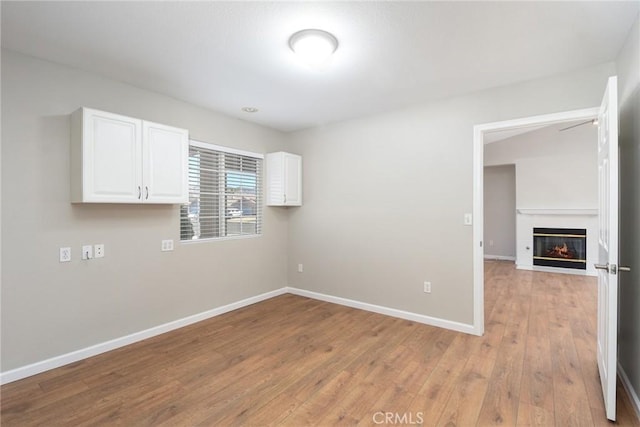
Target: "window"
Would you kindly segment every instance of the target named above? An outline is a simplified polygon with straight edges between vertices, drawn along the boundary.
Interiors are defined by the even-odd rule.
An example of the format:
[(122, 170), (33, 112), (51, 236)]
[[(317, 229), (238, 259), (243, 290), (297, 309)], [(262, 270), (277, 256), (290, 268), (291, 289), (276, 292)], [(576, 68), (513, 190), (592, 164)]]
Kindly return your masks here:
[(181, 207), (180, 235), (182, 241), (189, 241), (261, 234), (262, 212), (262, 155), (217, 146), (192, 140), (189, 149), (189, 202)]

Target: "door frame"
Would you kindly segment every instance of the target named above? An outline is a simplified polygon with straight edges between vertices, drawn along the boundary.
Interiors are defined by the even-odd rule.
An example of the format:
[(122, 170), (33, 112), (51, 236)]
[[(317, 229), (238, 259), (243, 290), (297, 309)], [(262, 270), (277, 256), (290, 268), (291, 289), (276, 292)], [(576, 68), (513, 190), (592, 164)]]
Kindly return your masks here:
[(473, 131), (473, 216), (474, 220), (473, 233), (473, 263), (474, 309), (473, 331), (475, 335), (482, 336), (484, 332), (484, 250), (483, 240), (484, 222), (483, 216), (484, 208), (484, 184), (483, 180), (484, 162), (484, 134), (491, 131), (508, 130), (538, 125), (550, 125), (565, 122), (598, 118), (599, 106), (591, 108), (554, 113), (475, 125)]

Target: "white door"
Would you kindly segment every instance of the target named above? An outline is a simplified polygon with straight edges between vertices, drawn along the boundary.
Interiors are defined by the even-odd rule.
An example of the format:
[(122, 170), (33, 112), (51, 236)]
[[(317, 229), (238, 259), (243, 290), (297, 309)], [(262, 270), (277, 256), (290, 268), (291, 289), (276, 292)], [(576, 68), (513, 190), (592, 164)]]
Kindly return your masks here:
[(140, 201), (142, 176), (141, 169), (141, 121), (124, 116), (85, 108), (83, 112), (83, 202), (136, 203)]
[(599, 184), (599, 236), (598, 241), (599, 249), (597, 269), (598, 269), (598, 297), (597, 358), (605, 405), (607, 418), (614, 421), (616, 417), (617, 334), (618, 308), (618, 149), (617, 78), (610, 76), (599, 113), (598, 160)]
[(284, 158), (284, 166), (285, 188), (284, 195), (285, 197), (284, 204), (292, 206), (300, 206), (302, 202), (301, 173), (302, 173), (301, 164), (302, 161), (300, 156), (288, 153), (285, 153)]
[(142, 198), (145, 203), (188, 203), (188, 175), (187, 171), (188, 163), (188, 130), (181, 129), (155, 123), (143, 121), (143, 191)]

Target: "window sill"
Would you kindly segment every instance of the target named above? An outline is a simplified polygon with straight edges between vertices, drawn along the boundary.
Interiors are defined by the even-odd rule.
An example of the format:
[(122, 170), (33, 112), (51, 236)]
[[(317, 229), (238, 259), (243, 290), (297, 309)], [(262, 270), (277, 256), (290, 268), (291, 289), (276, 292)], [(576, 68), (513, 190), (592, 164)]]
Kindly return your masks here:
[(245, 235), (231, 236), (212, 238), (207, 238), (188, 240), (181, 240), (180, 243), (188, 245), (201, 243), (218, 242), (232, 240), (240, 240), (256, 238), (262, 237), (262, 234), (253, 234), (249, 235)]

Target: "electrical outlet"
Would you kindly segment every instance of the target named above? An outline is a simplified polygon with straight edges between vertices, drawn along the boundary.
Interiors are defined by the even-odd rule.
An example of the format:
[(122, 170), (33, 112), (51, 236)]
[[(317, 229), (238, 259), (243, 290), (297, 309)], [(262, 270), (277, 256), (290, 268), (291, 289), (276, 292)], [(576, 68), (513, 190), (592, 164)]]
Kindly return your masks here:
[(82, 260), (89, 260), (93, 258), (93, 247), (90, 245), (83, 245), (82, 248)]
[(71, 260), (71, 248), (69, 247), (60, 247), (59, 250), (59, 262), (70, 262)]
[(303, 272), (303, 264), (299, 263), (301, 264), (298, 264), (298, 272), (301, 273)]
[(423, 289), (425, 293), (431, 293), (431, 282), (425, 281), (424, 283), (424, 287)]
[(167, 240), (162, 240), (161, 247), (161, 251), (173, 251), (174, 249), (174, 244), (173, 240), (169, 239)]
[(472, 225), (472, 214), (470, 213), (465, 213), (464, 216), (464, 225)]
[(104, 257), (104, 244), (97, 244), (95, 245), (94, 246), (94, 257), (96, 258), (100, 258)]

